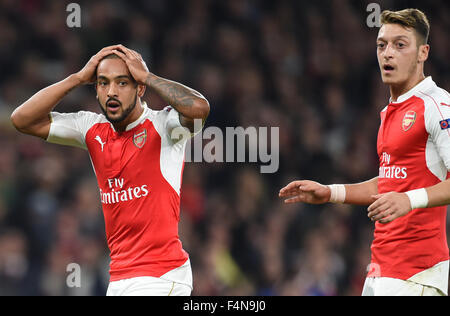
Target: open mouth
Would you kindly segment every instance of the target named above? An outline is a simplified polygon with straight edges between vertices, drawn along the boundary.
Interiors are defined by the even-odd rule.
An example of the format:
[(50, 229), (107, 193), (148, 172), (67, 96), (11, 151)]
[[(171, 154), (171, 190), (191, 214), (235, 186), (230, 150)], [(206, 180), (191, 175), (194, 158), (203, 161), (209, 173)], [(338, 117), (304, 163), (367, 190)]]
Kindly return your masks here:
[(120, 102), (113, 100), (106, 102), (106, 107), (111, 110), (114, 111), (118, 110), (118, 109), (120, 106)]
[(393, 71), (394, 69), (394, 67), (390, 65), (385, 65), (384, 64), (383, 69), (388, 72), (390, 71)]

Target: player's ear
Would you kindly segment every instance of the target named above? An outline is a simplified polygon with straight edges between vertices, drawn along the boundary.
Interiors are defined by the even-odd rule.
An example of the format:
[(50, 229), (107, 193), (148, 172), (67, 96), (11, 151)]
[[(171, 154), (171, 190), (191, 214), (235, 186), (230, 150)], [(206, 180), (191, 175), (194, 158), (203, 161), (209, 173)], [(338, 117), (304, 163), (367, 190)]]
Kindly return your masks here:
[(146, 85), (138, 85), (137, 89), (137, 93), (139, 97), (143, 97), (143, 96), (145, 93), (146, 89)]
[(430, 45), (426, 44), (419, 46), (418, 58), (418, 62), (420, 63), (424, 63), (428, 58), (430, 49)]

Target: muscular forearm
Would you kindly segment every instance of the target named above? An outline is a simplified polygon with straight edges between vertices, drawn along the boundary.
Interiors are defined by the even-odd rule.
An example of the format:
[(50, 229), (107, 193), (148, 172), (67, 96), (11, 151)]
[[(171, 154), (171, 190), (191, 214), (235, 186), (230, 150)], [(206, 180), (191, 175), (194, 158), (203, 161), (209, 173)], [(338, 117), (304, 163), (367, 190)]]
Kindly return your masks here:
[(345, 202), (346, 204), (365, 205), (370, 205), (374, 200), (373, 195), (378, 195), (378, 177), (373, 178), (373, 179), (363, 182), (355, 184), (346, 184), (345, 187), (346, 191)]
[(428, 207), (433, 207), (446, 205), (450, 205), (450, 179), (449, 179), (427, 188), (426, 189), (428, 197)]
[(174, 107), (180, 114), (189, 119), (200, 119), (205, 120), (209, 113), (209, 105), (207, 100), (198, 92), (188, 87), (176, 82), (159, 77), (152, 73), (147, 76), (146, 85), (149, 87), (161, 97), (170, 105)]
[(60, 101), (66, 95), (74, 88), (80, 84), (80, 82), (76, 75), (71, 75), (65, 79), (43, 89), (38, 92), (17, 108), (14, 111), (11, 116), (11, 120), (16, 129), (24, 133), (30, 134), (44, 138), (48, 135), (49, 118), (49, 114)]

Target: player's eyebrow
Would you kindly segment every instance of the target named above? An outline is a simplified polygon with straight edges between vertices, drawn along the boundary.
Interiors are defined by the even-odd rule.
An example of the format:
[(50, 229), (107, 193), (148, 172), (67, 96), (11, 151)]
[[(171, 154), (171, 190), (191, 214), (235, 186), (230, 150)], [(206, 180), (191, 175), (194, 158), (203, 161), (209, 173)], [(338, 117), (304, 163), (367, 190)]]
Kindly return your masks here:
[(113, 79), (130, 79), (131, 80), (130, 76), (126, 75), (120, 75), (118, 76), (117, 76)]
[[(394, 40), (401, 40), (399, 39), (409, 40), (409, 38), (405, 35), (398, 35), (400, 36), (396, 36), (391, 39)], [(383, 37), (379, 37), (378, 36), (377, 41), (381, 41), (385, 42), (389, 41)]]
[[(114, 77), (113, 80), (122, 79), (127, 79), (131, 80), (131, 77), (127, 75), (121, 75)], [(96, 78), (99, 80), (109, 80), (111, 79), (103, 75), (100, 75)]]

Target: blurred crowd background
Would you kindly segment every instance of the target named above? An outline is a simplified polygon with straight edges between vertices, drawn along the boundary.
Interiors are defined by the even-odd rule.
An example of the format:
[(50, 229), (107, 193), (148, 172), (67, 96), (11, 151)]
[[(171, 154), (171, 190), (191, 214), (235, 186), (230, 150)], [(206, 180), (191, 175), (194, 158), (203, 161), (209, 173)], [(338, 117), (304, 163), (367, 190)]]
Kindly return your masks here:
[[(66, 24), (68, 1), (0, 0), (0, 295), (104, 295), (108, 282), (109, 251), (106, 242), (98, 188), (87, 152), (79, 149), (53, 145), (39, 139), (18, 134), (9, 122), (12, 111), (35, 92), (81, 69), (91, 56), (104, 46), (121, 43), (140, 52), (153, 73), (189, 85), (204, 94), (210, 102), (211, 112), (205, 127), (279, 127), (280, 168), (275, 174), (260, 174), (260, 163), (187, 163), (184, 172), (181, 201), (180, 237), (191, 258), (194, 280), (194, 295), (360, 295), (370, 257), (373, 224), (367, 217), (366, 208), (341, 205), (284, 205), (278, 197), (279, 189), (294, 179), (312, 179), (326, 184), (364, 181), (378, 175), (376, 144), (380, 110), (388, 103), (389, 91), (381, 82), (377, 64), (375, 41), (378, 29), (366, 25), (368, 1), (333, 0), (305, 1), (220, 0), (77, 1), (81, 8), (81, 28), (69, 28)], [(425, 1), (378, 1), (382, 9), (421, 8), (431, 21), (431, 54), (425, 70), (442, 87), (450, 92), (450, 9), (448, 0)], [(84, 110), (99, 111), (93, 86), (85, 86), (71, 92), (56, 108), (60, 113)], [(66, 285), (67, 265), (72, 262), (81, 265), (81, 288), (71, 288)], [(152, 109), (162, 109), (166, 104), (148, 90), (144, 98)]]

